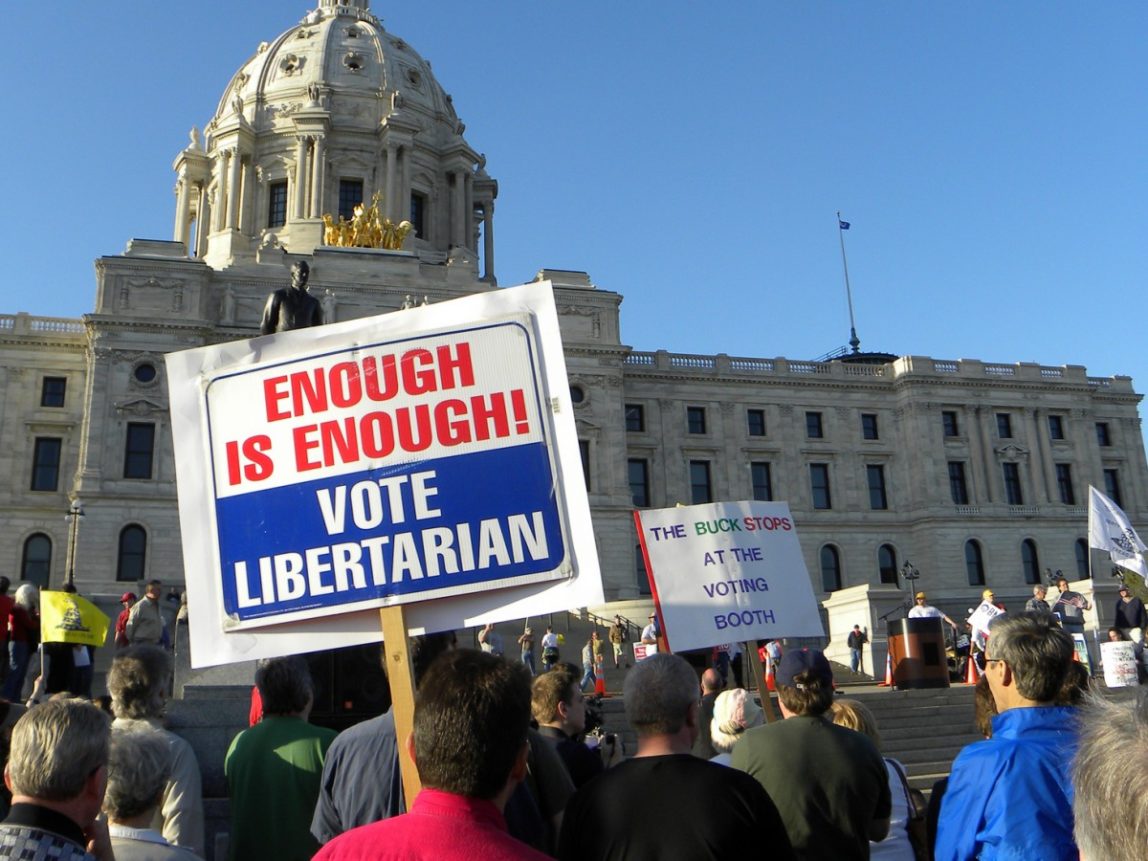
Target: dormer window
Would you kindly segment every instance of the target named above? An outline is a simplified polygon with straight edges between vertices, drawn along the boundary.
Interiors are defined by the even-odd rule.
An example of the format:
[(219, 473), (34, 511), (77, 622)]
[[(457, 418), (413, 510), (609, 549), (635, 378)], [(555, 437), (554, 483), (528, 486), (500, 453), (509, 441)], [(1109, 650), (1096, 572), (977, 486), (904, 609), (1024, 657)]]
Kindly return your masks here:
[(358, 72), (364, 67), (365, 61), (362, 55), (352, 52), (345, 56), (343, 61), (345, 66), (352, 72)]

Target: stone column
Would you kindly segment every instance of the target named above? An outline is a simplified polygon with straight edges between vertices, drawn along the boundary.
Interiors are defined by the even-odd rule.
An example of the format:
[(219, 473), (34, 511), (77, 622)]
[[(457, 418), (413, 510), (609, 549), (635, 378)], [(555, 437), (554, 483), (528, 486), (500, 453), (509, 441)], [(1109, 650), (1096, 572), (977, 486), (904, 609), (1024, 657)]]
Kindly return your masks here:
[[(1060, 503), (1059, 489), (1056, 478), (1052, 451), (1051, 438), (1047, 434), (1048, 423), (1046, 414), (1042, 410), (1033, 408), (1032, 413), (1032, 426), (1034, 430), (1034, 447), (1037, 453), (1038, 465), (1044, 487), (1044, 503)], [(1042, 433), (1042, 423), (1045, 429)]]
[(396, 222), (401, 221), (400, 214), (397, 210), (395, 196), (397, 148), (394, 144), (388, 143), (386, 149), (386, 168), (384, 194), (385, 200), (384, 215)]
[(311, 185), (311, 201), (310, 214), (311, 218), (320, 218), (322, 214), (323, 186), (325, 167), (325, 139), (321, 136), (315, 136), (313, 145)]
[(483, 207), (484, 227), (484, 280), (492, 283), (496, 282), (494, 259), (493, 219), (494, 201), (490, 200), (484, 203)]
[(991, 503), (996, 502), (995, 483), (994, 469), (999, 476), (999, 465), (996, 460), (989, 433), (986, 427), (986, 414), (983, 407), (975, 407), (974, 412), (976, 423), (976, 430), (980, 444), (982, 456), (982, 472), (986, 502)]
[(477, 250), (477, 245), (475, 241), (474, 205), (473, 188), (473, 174), (469, 169), (462, 173), (464, 181), (463, 230), (465, 247)]
[(212, 232), (218, 232), (224, 229), (226, 209), (225, 205), (226, 183), (226, 178), (229, 171), (230, 154), (229, 150), (221, 150), (218, 157), (218, 166), (212, 222)]
[(195, 241), (195, 257), (202, 257), (206, 247), (206, 240), (209, 229), (211, 215), (206, 183), (199, 183), (197, 191), (197, 205), (195, 225), (196, 234)]
[(249, 159), (244, 165), (242, 181), (243, 185), (242, 204), (240, 210), (238, 229), (243, 233), (250, 236), (255, 233), (257, 193), (256, 172), (253, 160)]
[(177, 200), (176, 215), (173, 236), (174, 241), (187, 243), (190, 206), (188, 183), (187, 177), (182, 177), (178, 180), (177, 189)]
[(306, 197), (306, 183), (307, 139), (304, 135), (297, 138), (294, 191), (294, 219), (299, 220), (304, 217)]
[[(399, 152), (399, 158), (400, 178), (396, 204), (396, 218), (400, 221), (408, 216), (404, 213), (409, 211), (409, 204), (411, 192), (411, 175), (410, 152), (409, 146), (403, 146)], [(429, 213), (425, 213), (423, 219), (429, 218)]]
[(452, 198), (451, 244), (457, 246), (466, 246), (464, 232), (465, 182), (463, 170), (454, 171), (455, 180)]
[(241, 157), (237, 147), (229, 152), (227, 192), (226, 229), (237, 229), (241, 192)]

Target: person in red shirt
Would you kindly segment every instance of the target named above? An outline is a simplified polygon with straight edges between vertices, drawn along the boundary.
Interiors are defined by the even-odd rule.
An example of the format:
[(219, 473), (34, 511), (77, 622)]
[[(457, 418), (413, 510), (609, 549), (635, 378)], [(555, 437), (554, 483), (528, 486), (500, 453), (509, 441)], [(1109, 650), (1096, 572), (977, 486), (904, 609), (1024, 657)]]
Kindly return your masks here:
[[(8, 652), (9, 632), (9, 618), (14, 601), (12, 597), (8, 594), (11, 582), (7, 576), (0, 576), (0, 655), (7, 656)], [(8, 660), (0, 660), (0, 681), (6, 678), (8, 670)]]
[(130, 645), (126, 632), (127, 624), (132, 606), (137, 602), (137, 597), (133, 592), (127, 591), (121, 597), (120, 602), (124, 609), (118, 616), (115, 628), (115, 646), (119, 649)]

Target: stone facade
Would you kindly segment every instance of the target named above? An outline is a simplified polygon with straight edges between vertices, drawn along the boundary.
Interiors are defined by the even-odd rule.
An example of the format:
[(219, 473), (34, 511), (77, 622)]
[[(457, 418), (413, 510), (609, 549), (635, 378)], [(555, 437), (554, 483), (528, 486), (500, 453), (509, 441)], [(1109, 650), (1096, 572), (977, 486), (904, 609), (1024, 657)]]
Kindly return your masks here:
[[(365, 0), (321, 0), (319, 7), (256, 53), (232, 78), (213, 118), (177, 157), (173, 241), (131, 240), (124, 252), (97, 260), (97, 304), (82, 321), (0, 316), (0, 424), (10, 485), (0, 492), (1, 545), (15, 579), (23, 572), (60, 583), (66, 572), (70, 526), (63, 516), (77, 495), (85, 506), (76, 548), (77, 582), (85, 593), (114, 595), (139, 576), (182, 581), (173, 451), (163, 358), (170, 351), (255, 336), (267, 293), (286, 284), (293, 260), (311, 264), (311, 288), (329, 320), (348, 320), (495, 289), (493, 215), (498, 190), (428, 64), (372, 15)], [(1147, 473), (1135, 392), (1128, 377), (1089, 378), (1084, 368), (859, 354), (824, 362), (636, 352), (624, 344), (620, 323), (621, 294), (596, 287), (583, 272), (541, 270), (555, 290), (608, 599), (638, 598), (645, 590), (632, 519), (635, 492), (653, 508), (701, 499), (771, 498), (790, 502), (815, 588), (897, 584), (896, 571), (910, 559), (935, 598), (960, 603), (981, 592), (976, 572), (1006, 600), (1029, 592), (1026, 580), (1050, 567), (1083, 579), (1076, 543), (1086, 537), (1087, 486), (1116, 487), (1133, 522), (1148, 520)], [(354, 194), (367, 201), (378, 191), (387, 216), (416, 220), (418, 229), (397, 252), (324, 246), (321, 215), (340, 211)], [(967, 563), (968, 542), (976, 542), (980, 565)], [(52, 557), (35, 565), (47, 542)]]

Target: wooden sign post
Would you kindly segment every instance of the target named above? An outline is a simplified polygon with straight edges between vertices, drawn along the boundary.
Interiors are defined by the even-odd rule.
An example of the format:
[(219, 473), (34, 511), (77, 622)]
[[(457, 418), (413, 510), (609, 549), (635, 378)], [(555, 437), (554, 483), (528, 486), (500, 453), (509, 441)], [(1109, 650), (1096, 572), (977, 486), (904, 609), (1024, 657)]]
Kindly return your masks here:
[(392, 707), (395, 720), (396, 739), (406, 807), (409, 811), (421, 788), (421, 783), (415, 764), (407, 753), (407, 740), (413, 732), (414, 700), (414, 679), (403, 604), (381, 608), (379, 612), (383, 635), (387, 675), (392, 701)]

